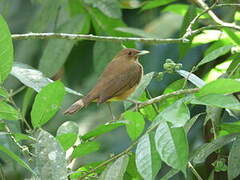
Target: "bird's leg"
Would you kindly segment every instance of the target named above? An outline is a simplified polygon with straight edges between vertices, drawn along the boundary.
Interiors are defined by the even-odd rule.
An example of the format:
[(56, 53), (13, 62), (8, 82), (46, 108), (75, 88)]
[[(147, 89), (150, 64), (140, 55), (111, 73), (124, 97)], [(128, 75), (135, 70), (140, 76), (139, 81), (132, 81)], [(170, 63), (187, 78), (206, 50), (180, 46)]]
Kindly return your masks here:
[(112, 120), (115, 121), (116, 119), (112, 111), (110, 103), (107, 103), (109, 110), (111, 114)]

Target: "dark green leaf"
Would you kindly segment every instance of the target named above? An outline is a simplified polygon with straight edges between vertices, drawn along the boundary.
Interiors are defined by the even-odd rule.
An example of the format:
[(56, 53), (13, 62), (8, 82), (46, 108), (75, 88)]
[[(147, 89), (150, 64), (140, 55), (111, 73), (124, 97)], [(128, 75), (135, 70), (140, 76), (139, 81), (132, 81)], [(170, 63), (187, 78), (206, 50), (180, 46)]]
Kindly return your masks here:
[(8, 92), (4, 89), (0, 87), (0, 96), (4, 97), (5, 98), (9, 97), (8, 96)]
[(231, 45), (225, 45), (227, 46), (223, 46), (213, 51), (206, 56), (201, 60), (197, 66), (200, 66), (204, 64), (212, 61), (223, 55), (224, 55), (230, 51), (233, 46)]
[(218, 79), (216, 80), (211, 82), (202, 87), (198, 93), (196, 93), (196, 96), (202, 96), (210, 94), (228, 94), (240, 91), (240, 81), (232, 79)]
[(182, 127), (176, 128), (171, 128), (169, 124), (167, 122), (161, 121), (156, 131), (155, 138), (155, 140), (156, 146), (161, 158), (164, 162), (170, 166), (175, 169), (180, 170), (185, 174), (188, 160), (188, 151), (189, 153), (187, 138), (184, 130)]
[(163, 9), (161, 12), (171, 12), (184, 16), (188, 10), (189, 6), (185, 4), (173, 4), (171, 5), (170, 5)]
[(205, 84), (205, 82), (197, 76), (194, 74), (190, 72), (183, 70), (180, 70), (176, 71), (176, 72), (186, 79), (193, 83), (195, 85), (200, 88), (204, 86)]
[(133, 140), (137, 139), (142, 133), (144, 129), (145, 125), (145, 122), (143, 117), (139, 112), (135, 112), (127, 111), (124, 113), (124, 118), (126, 119), (127, 123), (126, 122), (126, 127), (129, 137)]
[(128, 155), (123, 155), (125, 156), (122, 156), (116, 160), (113, 164), (107, 167), (101, 175), (99, 179), (100, 180), (122, 180), (125, 172), (128, 165), (128, 161), (129, 161)]
[(146, 2), (142, 8), (142, 10), (146, 10), (158, 7), (163, 6), (172, 2), (177, 1), (175, 0), (154, 0), (152, 1), (146, 1)]
[(53, 180), (59, 179), (61, 177), (62, 180), (68, 180), (67, 175), (68, 177), (67, 170), (67, 163), (65, 157), (65, 152), (57, 141), (52, 135), (45, 131), (41, 130), (38, 136), (37, 137), (37, 142), (35, 145), (36, 163), (36, 168), (40, 179)]
[(200, 113), (194, 116), (184, 125), (184, 129), (186, 133), (187, 134), (196, 121), (199, 117), (200, 116), (206, 113)]
[(93, 0), (84, 0), (85, 3), (88, 4), (92, 5), (93, 7), (97, 8), (103, 13), (107, 16), (114, 18), (121, 18), (121, 11), (120, 6), (118, 0), (97, 0), (99, 1)]
[(196, 164), (204, 162), (207, 157), (212, 153), (217, 150), (221, 148), (225, 145), (230, 143), (236, 139), (239, 135), (239, 133), (237, 134), (232, 134), (220, 137), (219, 137), (211, 142), (209, 143), (204, 144), (198, 148), (194, 154), (193, 154), (192, 158), (194, 163), (196, 163)]
[(0, 16), (0, 35), (1, 33), (0, 40), (0, 84), (4, 83), (3, 82), (7, 77), (11, 70), (13, 62), (13, 46), (11, 36), (11, 34), (8, 28), (8, 26), (7, 24), (1, 15)]
[(14, 108), (8, 104), (2, 101), (0, 101), (0, 117), (1, 119), (12, 120), (16, 120), (20, 119), (20, 116), (18, 111)]
[(31, 115), (32, 124), (34, 128), (39, 127), (48, 122), (55, 114), (58, 111), (63, 99), (65, 92), (63, 84), (59, 81), (57, 81), (52, 83), (51, 83), (46, 86), (38, 93), (36, 97), (32, 108)]
[(162, 180), (168, 180), (178, 173), (179, 171), (180, 170), (173, 169), (169, 170), (162, 178), (159, 179)]
[(12, 135), (14, 136), (14, 137), (17, 142), (23, 140), (34, 140), (34, 138), (28, 135), (20, 133), (16, 133)]
[(19, 164), (27, 169), (34, 174), (36, 173), (30, 168), (30, 166), (28, 164), (15, 154), (13, 152), (1, 145), (0, 146), (0, 151), (4, 152), (5, 153), (13, 159)]
[(29, 107), (30, 106), (35, 94), (34, 93), (34, 89), (30, 88), (27, 88), (26, 92), (25, 93), (22, 105), (22, 112), (25, 117), (27, 111)]
[(230, 95), (212, 94), (209, 95), (197, 97), (194, 97), (191, 101), (192, 104), (200, 104), (204, 105), (213, 106), (217, 107), (230, 109), (235, 110), (240, 110), (240, 103), (234, 96)]
[(98, 126), (98, 127), (91, 131), (86, 133), (86, 134), (81, 137), (81, 139), (86, 140), (90, 139), (90, 138), (98, 136), (111, 131), (119, 127), (124, 125), (126, 123), (124, 122), (125, 123), (121, 122), (112, 122), (114, 123), (109, 123), (102, 125)]
[(127, 165), (126, 173), (124, 175), (124, 180), (133, 179), (140, 180), (141, 178), (141, 177), (137, 170), (135, 159), (136, 156), (135, 153), (129, 153), (128, 156), (129, 154), (129, 158), (128, 167)]
[(240, 158), (239, 154), (240, 146), (240, 136), (238, 136), (234, 142), (230, 151), (228, 159), (228, 171), (227, 169), (228, 175), (228, 179), (231, 180), (237, 177), (240, 173)]
[(96, 151), (100, 148), (100, 144), (96, 142), (87, 142), (82, 144), (81, 144), (74, 148), (74, 150), (72, 154), (73, 159), (74, 158), (77, 158), (91, 153)]
[(146, 135), (142, 136), (137, 146), (136, 151), (136, 164), (138, 171), (142, 177), (146, 180), (153, 180), (157, 174), (161, 167), (161, 160), (157, 151), (156, 148), (154, 141), (153, 136), (152, 136), (148, 134), (144, 134)]
[[(40, 60), (39, 66), (39, 70), (45, 74), (45, 75), (50, 77), (56, 74), (63, 65), (65, 62), (75, 43), (75, 41), (69, 40), (56, 39), (52, 40), (49, 40), (49, 41), (42, 56)], [(58, 32), (71, 33), (75, 33), (73, 34), (79, 33), (83, 34), (88, 33), (90, 25), (90, 20), (88, 16), (76, 16), (61, 26), (57, 31)]]
[[(32, 88), (36, 91), (39, 92), (42, 88), (48, 84), (53, 82), (52, 80), (43, 75), (43, 73), (37, 70), (32, 68), (32, 67), (25, 64), (19, 63), (14, 63), (14, 65), (12, 69), (11, 74), (12, 75), (22, 82), (25, 85)], [(83, 96), (83, 95), (73, 90), (66, 87), (65, 88), (66, 92), (79, 96)]]

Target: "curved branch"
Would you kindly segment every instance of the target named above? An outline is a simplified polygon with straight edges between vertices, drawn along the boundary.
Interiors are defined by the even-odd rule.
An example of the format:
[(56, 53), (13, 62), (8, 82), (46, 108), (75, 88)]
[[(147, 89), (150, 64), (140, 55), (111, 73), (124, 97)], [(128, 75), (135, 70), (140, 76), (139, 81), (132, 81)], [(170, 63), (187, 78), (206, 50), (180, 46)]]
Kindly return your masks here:
[(101, 41), (120, 42), (118, 43), (129, 41), (145, 43), (153, 44), (170, 43), (180, 43), (188, 41), (188, 40), (184, 38), (180, 38), (172, 39), (170, 38), (166, 39), (152, 38), (148, 38), (128, 37), (123, 37), (103, 36), (98, 36), (90, 34), (77, 34), (59, 33), (29, 33), (25, 34), (13, 34), (12, 37), (14, 40), (18, 40), (37, 39), (58, 39), (77, 40), (89, 40), (94, 41), (99, 40), (97, 41)]

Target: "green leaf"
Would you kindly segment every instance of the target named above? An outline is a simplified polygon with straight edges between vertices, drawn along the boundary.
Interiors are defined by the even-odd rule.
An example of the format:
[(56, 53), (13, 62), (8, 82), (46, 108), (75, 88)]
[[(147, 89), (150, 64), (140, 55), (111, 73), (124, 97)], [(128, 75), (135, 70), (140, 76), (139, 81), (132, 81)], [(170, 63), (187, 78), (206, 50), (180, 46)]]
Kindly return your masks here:
[[(25, 64), (19, 63), (14, 63), (14, 65), (12, 69), (11, 74), (12, 75), (15, 77), (25, 85), (32, 88), (36, 91), (39, 92), (42, 88), (48, 84), (53, 82), (52, 80), (43, 75), (43, 73), (37, 70), (32, 68), (32, 67)], [(75, 91), (66, 87), (65, 88), (66, 92), (79, 96), (83, 96), (82, 94)]]
[(91, 153), (96, 151), (100, 148), (100, 144), (96, 142), (87, 142), (82, 144), (81, 144), (74, 148), (74, 150), (72, 154), (73, 159), (74, 158), (77, 158)]
[(235, 133), (239, 133), (240, 131), (240, 121), (236, 121), (238, 122), (226, 123), (222, 123), (220, 126), (221, 130), (227, 131), (229, 134)]
[(34, 91), (35, 90), (31, 88), (27, 88), (26, 92), (25, 92), (23, 101), (22, 106), (22, 112), (23, 116), (25, 116), (29, 107), (30, 106), (35, 94)]
[(34, 138), (28, 135), (20, 133), (14, 133), (13, 135), (16, 141), (18, 142), (22, 140), (36, 140)]
[(57, 133), (56, 139), (59, 141), (65, 151), (69, 149), (70, 147), (74, 145), (77, 139), (79, 132), (79, 127), (77, 123), (70, 121), (66, 121), (68, 122), (65, 122), (58, 128)]
[(30, 168), (30, 166), (28, 164), (15, 154), (13, 152), (1, 145), (0, 146), (0, 151), (4, 152), (5, 153), (18, 163), (18, 164), (27, 169), (34, 174), (36, 173)]
[(4, 83), (3, 82), (7, 77), (11, 70), (13, 62), (13, 46), (10, 32), (7, 24), (2, 16), (0, 15), (0, 52), (0, 84)]
[(20, 119), (20, 115), (18, 111), (14, 108), (8, 104), (2, 101), (0, 101), (0, 119), (12, 120), (16, 120)]
[(217, 107), (230, 109), (235, 110), (240, 110), (240, 104), (239, 102), (234, 96), (230, 95), (212, 94), (209, 95), (197, 97), (194, 97), (191, 101), (192, 104), (200, 104), (209, 106), (213, 106)]
[(38, 93), (36, 97), (32, 108), (31, 115), (32, 124), (34, 128), (39, 127), (48, 122), (55, 114), (58, 110), (63, 100), (65, 92), (63, 84), (59, 81), (57, 81), (52, 83), (51, 83), (46, 86)]
[(142, 10), (146, 10), (158, 7), (163, 6), (172, 2), (177, 1), (175, 0), (154, 0), (152, 1), (146, 1), (144, 5), (141, 9)]
[(150, 32), (144, 32), (146, 31), (137, 28), (127, 27), (117, 27), (119, 28), (114, 28), (117, 30), (121, 32), (123, 32), (127, 33), (141, 37), (148, 38), (156, 38), (158, 37), (154, 34), (148, 33)]
[(91, 5), (96, 8), (97, 8), (103, 13), (107, 16), (114, 18), (121, 18), (122, 15), (121, 12), (120, 6), (118, 0), (97, 0), (99, 1), (93, 0), (84, 0), (85, 3)]
[(240, 146), (240, 136), (238, 136), (234, 142), (230, 151), (228, 159), (228, 169), (227, 171), (228, 175), (228, 179), (231, 180), (237, 177), (240, 173), (240, 158), (239, 154)]
[(199, 164), (197, 163), (203, 163), (208, 156), (215, 151), (221, 148), (225, 145), (230, 143), (236, 139), (240, 134), (239, 133), (237, 134), (232, 134), (220, 137), (219, 137), (211, 142), (209, 143), (204, 144), (198, 148), (195, 152), (192, 157), (193, 163)]
[(67, 172), (67, 163), (65, 157), (65, 153), (60, 145), (57, 141), (52, 135), (45, 131), (41, 130), (38, 136), (37, 137), (37, 142), (35, 145), (36, 163), (36, 168), (40, 179), (54, 180), (59, 179), (60, 176), (62, 180), (67, 180), (68, 173)]
[(177, 70), (176, 72), (186, 79), (188, 80), (195, 85), (200, 88), (204, 86), (205, 84), (205, 82), (197, 76), (194, 74), (190, 72), (183, 70)]
[(190, 118), (190, 114), (189, 110), (187, 106), (183, 101), (184, 100), (180, 99), (173, 104), (169, 106), (161, 112), (162, 117), (166, 120), (166, 121), (171, 123), (173, 127), (181, 127), (185, 125), (186, 123)]
[(136, 164), (138, 171), (142, 177), (146, 180), (153, 180), (157, 174), (161, 167), (161, 160), (157, 151), (156, 148), (152, 134), (151, 135), (147, 134), (143, 135), (145, 136), (142, 136), (137, 146), (136, 151)]
[(202, 87), (198, 93), (196, 93), (196, 96), (202, 96), (210, 94), (230, 94), (235, 92), (239, 92), (240, 90), (240, 81), (232, 79), (218, 79), (216, 80), (211, 82)]
[(5, 97), (3, 98), (8, 98), (8, 92), (4, 89), (1, 87), (0, 88), (0, 96)]
[[(54, 39), (53, 40), (49, 40), (42, 56), (39, 63), (39, 70), (45, 74), (45, 75), (50, 77), (56, 74), (63, 65), (67, 59), (67, 58), (71, 51), (76, 41), (68, 40), (56, 39), (58, 40)], [(71, 19), (65, 23), (61, 25), (57, 31), (57, 32), (72, 33), (76, 34), (79, 33), (83, 34), (88, 33), (90, 26), (90, 20), (88, 16), (86, 16), (80, 15), (82, 16), (77, 16)]]
[(187, 137), (184, 130), (182, 127), (176, 128), (171, 128), (171, 127), (167, 122), (161, 121), (156, 131), (155, 138), (155, 142), (157, 150), (159, 153), (161, 158), (164, 162), (170, 166), (175, 169), (180, 170), (185, 174), (188, 160), (188, 151), (189, 153)]
[(126, 173), (124, 175), (124, 180), (133, 179), (137, 180), (141, 179), (141, 177), (137, 170), (135, 159), (136, 156), (135, 153), (134, 154), (133, 152), (128, 154), (129, 156), (129, 160), (128, 165), (126, 171)]
[(198, 114), (197, 114), (190, 119), (184, 126), (184, 129), (186, 133), (187, 134), (196, 121), (199, 117), (200, 116), (206, 113), (200, 113)]
[(227, 34), (229, 38), (232, 42), (234, 44), (239, 46), (240, 44), (240, 37), (236, 36), (238, 35), (230, 29), (226, 28), (223, 28), (223, 31)]
[[(183, 20), (182, 25), (181, 27), (179, 36), (182, 37), (185, 33), (186, 32), (189, 25), (196, 16), (197, 15), (196, 8), (194, 5), (190, 5), (192, 6), (189, 6), (188, 10), (185, 15)], [(191, 45), (191, 40), (192, 42), (193, 37), (190, 37), (189, 40), (189, 42), (185, 43), (180, 43), (179, 45), (180, 59), (184, 57), (189, 49), (190, 49)], [(194, 25), (193, 28), (194, 30), (196, 27), (196, 25)]]
[(172, 169), (168, 171), (164, 176), (159, 179), (161, 180), (168, 180), (178, 173), (179, 171), (180, 170)]
[(145, 125), (145, 122), (143, 117), (139, 112), (135, 112), (128, 111), (124, 112), (124, 117), (127, 121), (126, 126), (127, 132), (130, 138), (133, 140), (137, 139), (142, 133), (144, 129)]
[(163, 9), (161, 12), (173, 12), (180, 15), (184, 16), (188, 10), (189, 6), (190, 5), (180, 4), (173, 4), (171, 5), (170, 5)]
[[(128, 98), (128, 99), (133, 100), (138, 100), (138, 99), (144, 92), (147, 87), (150, 83), (154, 75), (154, 72), (150, 72), (150, 73), (144, 75), (136, 89)], [(126, 110), (128, 108), (130, 107), (132, 103), (128, 102), (124, 102), (124, 106)]]
[(225, 45), (227, 46), (223, 46), (213, 51), (206, 56), (201, 60), (197, 66), (199, 67), (200, 66), (204, 64), (212, 61), (223, 55), (224, 55), (230, 51), (233, 46), (231, 45)]
[(122, 180), (125, 172), (128, 165), (128, 161), (129, 161), (128, 155), (123, 155), (125, 156), (122, 156), (116, 160), (113, 164), (107, 167), (101, 175), (99, 179), (100, 180)]
[(89, 132), (88, 132), (81, 137), (81, 139), (83, 139), (85, 141), (93, 137), (96, 137), (100, 135), (104, 134), (113, 130), (119, 127), (124, 125), (126, 123), (124, 122), (125, 123), (121, 122), (113, 122), (111, 123), (107, 123), (103, 125), (101, 125), (97, 127), (93, 130)]

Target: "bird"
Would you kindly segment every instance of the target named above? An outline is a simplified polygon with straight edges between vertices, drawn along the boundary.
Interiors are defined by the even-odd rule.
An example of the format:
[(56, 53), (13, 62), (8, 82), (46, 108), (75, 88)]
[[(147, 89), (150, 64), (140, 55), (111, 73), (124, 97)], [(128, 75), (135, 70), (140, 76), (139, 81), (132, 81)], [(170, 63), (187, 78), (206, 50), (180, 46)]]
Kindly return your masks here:
[(139, 50), (132, 48), (125, 48), (120, 50), (109, 64), (105, 68), (99, 78), (95, 86), (91, 89), (87, 95), (73, 103), (64, 113), (65, 115), (69, 115), (74, 113), (85, 107), (92, 102), (96, 102), (99, 104), (106, 102), (118, 101), (125, 100), (134, 92), (141, 79), (143, 75), (143, 67), (138, 60), (140, 56), (144, 55), (149, 53), (149, 51), (143, 50)]

